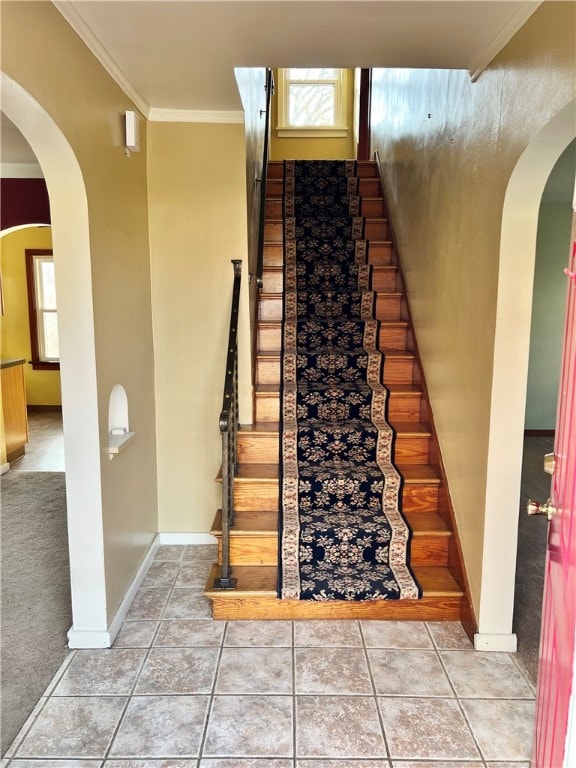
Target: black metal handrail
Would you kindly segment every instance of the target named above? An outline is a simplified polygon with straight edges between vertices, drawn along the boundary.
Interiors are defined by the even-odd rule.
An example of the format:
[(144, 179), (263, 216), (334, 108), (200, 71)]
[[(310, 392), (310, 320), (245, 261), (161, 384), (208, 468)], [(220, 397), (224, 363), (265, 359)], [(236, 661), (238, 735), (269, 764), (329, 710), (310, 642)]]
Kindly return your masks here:
[(263, 286), (264, 233), (265, 219), (266, 189), (269, 151), (270, 120), (271, 116), (271, 101), (274, 90), (274, 79), (272, 69), (267, 69), (265, 91), (266, 89), (266, 106), (265, 113), (266, 115), (260, 187), (259, 230), (258, 243), (257, 266), (256, 272), (257, 284), (260, 290)]
[(220, 575), (215, 578), (213, 588), (223, 590), (236, 589), (236, 579), (232, 577), (230, 562), (230, 530), (234, 521), (234, 479), (237, 467), (237, 438), (239, 426), (238, 387), (238, 349), (237, 345), (238, 323), (241, 276), (241, 260), (232, 260), (234, 271), (231, 314), (222, 409), (219, 420), (219, 424), (222, 440), (222, 519), (221, 564)]

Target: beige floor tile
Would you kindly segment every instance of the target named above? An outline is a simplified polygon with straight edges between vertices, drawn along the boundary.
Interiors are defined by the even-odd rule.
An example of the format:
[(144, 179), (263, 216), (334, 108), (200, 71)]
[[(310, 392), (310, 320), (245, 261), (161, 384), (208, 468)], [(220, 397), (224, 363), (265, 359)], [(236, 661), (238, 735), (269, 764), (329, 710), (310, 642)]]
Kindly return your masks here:
[(215, 689), (218, 694), (254, 694), (258, 693), (269, 694), (292, 694), (292, 650), (288, 648), (263, 647), (259, 648), (223, 648)]
[(386, 758), (386, 750), (375, 702), (372, 697), (314, 696), (298, 696), (296, 700), (296, 751), (299, 758), (307, 757), (346, 758)]
[(210, 618), (212, 614), (211, 603), (203, 594), (201, 590), (185, 588), (175, 588), (172, 593), (164, 611), (164, 618), (178, 618), (182, 619), (205, 618)]
[(197, 758), (190, 759), (174, 759), (158, 760), (152, 759), (136, 760), (126, 759), (105, 761), (104, 768), (197, 768)]
[(393, 648), (422, 649), (433, 648), (433, 644), (423, 622), (385, 621), (361, 621), (366, 647), (383, 648)]
[(532, 691), (512, 660), (508, 653), (484, 652), (443, 651), (440, 654), (458, 696), (464, 698), (533, 698)]
[(49, 758), (91, 758), (104, 757), (120, 718), (126, 702), (126, 697), (100, 697), (55, 697), (48, 700), (16, 754), (19, 759), (26, 757)]
[[(48, 760), (43, 758), (39, 760), (32, 759), (13, 760), (11, 764), (14, 768), (101, 768), (102, 764), (102, 760)], [(4, 765), (8, 765), (8, 761), (0, 761), (0, 768), (4, 768)]]
[(373, 760), (351, 760), (315, 759), (311, 760), (303, 759), (296, 760), (296, 768), (389, 768), (390, 765), (388, 761), (383, 759)]
[(193, 560), (199, 561), (203, 560), (213, 563), (217, 560), (217, 544), (209, 544), (205, 545), (199, 544), (201, 545), (186, 545), (183, 557), (184, 561)]
[(368, 656), (377, 693), (381, 695), (429, 696), (450, 697), (454, 695), (453, 690), (435, 651), (427, 650), (368, 649)]
[(308, 646), (335, 647), (342, 646), (349, 647), (362, 647), (362, 638), (357, 621), (340, 620), (330, 621), (309, 620), (294, 622), (294, 646)]
[(190, 561), (183, 561), (179, 569), (175, 585), (177, 587), (188, 587), (204, 589), (212, 565), (210, 561), (202, 561), (198, 562)]
[(193, 619), (189, 620), (165, 620), (161, 622), (153, 646), (178, 647), (193, 646), (197, 647), (206, 646), (220, 646), (224, 637), (225, 622), (214, 621), (210, 619)]
[[(419, 761), (421, 760), (413, 761), (394, 760), (392, 763), (392, 768), (484, 768), (484, 764), (481, 760), (475, 761), (461, 761), (459, 760), (446, 762), (442, 761)], [(509, 766), (509, 768), (516, 768), (512, 766)]]
[(158, 695), (211, 693), (218, 663), (219, 648), (153, 648), (147, 658), (135, 689), (135, 694), (153, 694)]
[(149, 757), (170, 755), (176, 757), (197, 756), (207, 713), (209, 697), (205, 696), (138, 696), (131, 699), (111, 747), (109, 757)]
[(485, 760), (500, 761), (525, 761), (530, 759), (534, 721), (534, 702), (522, 700), (463, 700), (462, 705)]
[(404, 759), (471, 760), (480, 758), (469, 728), (456, 700), (447, 699), (413, 698), (380, 698), (379, 700), (387, 743), (392, 760)]
[(138, 620), (149, 620), (160, 619), (164, 610), (167, 601), (170, 594), (170, 588), (164, 587), (139, 589), (137, 593), (126, 618), (127, 621)]
[(113, 645), (114, 648), (145, 648), (151, 645), (158, 626), (158, 621), (138, 620), (136, 621), (125, 621), (120, 630)]
[(293, 761), (290, 759), (266, 759), (250, 758), (246, 759), (232, 758), (218, 758), (212, 759), (208, 758), (200, 761), (199, 768), (293, 768)]
[(174, 561), (178, 562), (182, 560), (186, 547), (182, 545), (163, 545), (158, 548), (154, 558), (155, 561)]
[(371, 695), (373, 690), (364, 649), (356, 648), (295, 648), (295, 682), (297, 694)]
[(145, 657), (146, 651), (141, 649), (99, 649), (97, 650), (78, 650), (71, 661), (55, 689), (53, 696), (86, 696), (109, 695), (127, 695), (131, 693), (139, 671)]
[(292, 697), (288, 696), (246, 695), (248, 696), (215, 696), (208, 723), (203, 753), (203, 757), (291, 757), (293, 753), (293, 706)]
[(439, 649), (449, 649), (473, 650), (473, 645), (464, 630), (460, 622), (427, 622), (427, 626), (433, 638), (434, 642)]
[(287, 647), (292, 646), (292, 622), (288, 621), (234, 621), (228, 623), (224, 642), (224, 646), (249, 647), (264, 646)]
[(142, 583), (140, 588), (159, 587), (169, 587), (173, 586), (179, 570), (179, 562), (161, 561), (153, 561), (150, 566)]

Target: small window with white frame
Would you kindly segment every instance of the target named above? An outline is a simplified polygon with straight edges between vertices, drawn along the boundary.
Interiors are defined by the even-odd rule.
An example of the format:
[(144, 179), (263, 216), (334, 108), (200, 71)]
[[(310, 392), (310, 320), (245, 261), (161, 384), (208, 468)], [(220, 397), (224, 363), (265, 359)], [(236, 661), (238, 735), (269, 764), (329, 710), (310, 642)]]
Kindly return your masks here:
[(26, 262), (30, 328), (32, 363), (33, 368), (38, 369), (58, 368), (60, 360), (54, 263), (52, 251), (43, 249), (36, 250), (26, 249)]
[(278, 119), (278, 133), (279, 137), (300, 136), (326, 136), (343, 137), (347, 136), (345, 92), (347, 70), (336, 68), (287, 68), (279, 70)]

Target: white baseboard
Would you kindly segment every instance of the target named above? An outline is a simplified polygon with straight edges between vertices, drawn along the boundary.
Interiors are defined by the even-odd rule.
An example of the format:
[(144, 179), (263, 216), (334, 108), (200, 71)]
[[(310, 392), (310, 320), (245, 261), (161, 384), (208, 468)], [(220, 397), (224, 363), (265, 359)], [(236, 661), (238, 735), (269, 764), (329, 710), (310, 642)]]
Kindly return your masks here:
[(474, 635), (474, 645), (476, 650), (481, 651), (490, 651), (513, 652), (517, 652), (517, 637), (515, 633), (503, 634), (496, 634), (478, 633)]
[(68, 647), (76, 649), (99, 648), (106, 648), (111, 647), (124, 621), (137, 592), (160, 545), (160, 536), (156, 535), (124, 597), (120, 604), (107, 630), (77, 630), (72, 627), (68, 633)]
[(10, 469), (10, 465), (9, 463), (5, 463), (0, 466), (0, 475), (3, 475), (7, 473)]
[(174, 533), (160, 532), (157, 537), (159, 540), (161, 545), (190, 545), (213, 544), (217, 544), (217, 539), (208, 533)]

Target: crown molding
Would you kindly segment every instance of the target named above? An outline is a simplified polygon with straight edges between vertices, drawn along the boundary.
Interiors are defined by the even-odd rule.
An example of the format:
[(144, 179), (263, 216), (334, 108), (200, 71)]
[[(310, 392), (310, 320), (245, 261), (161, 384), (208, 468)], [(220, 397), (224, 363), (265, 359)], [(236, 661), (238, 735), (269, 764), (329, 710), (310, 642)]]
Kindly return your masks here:
[(542, 3), (542, 0), (526, 2), (511, 18), (504, 26), (492, 41), (488, 47), (473, 61), (469, 70), (471, 82), (475, 82), (481, 74), (498, 54), (527, 21)]
[(202, 110), (174, 109), (152, 107), (149, 111), (148, 119), (153, 122), (173, 122), (196, 123), (213, 123), (244, 124), (244, 111), (224, 111)]
[(77, 12), (70, 0), (51, 0), (56, 8), (75, 31), (109, 74), (144, 116), (148, 118), (149, 106), (128, 80), (117, 63), (111, 56), (99, 39)]

